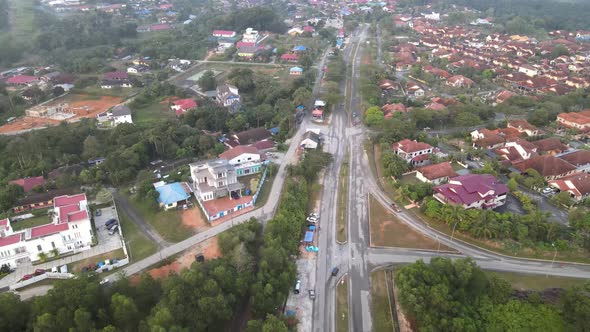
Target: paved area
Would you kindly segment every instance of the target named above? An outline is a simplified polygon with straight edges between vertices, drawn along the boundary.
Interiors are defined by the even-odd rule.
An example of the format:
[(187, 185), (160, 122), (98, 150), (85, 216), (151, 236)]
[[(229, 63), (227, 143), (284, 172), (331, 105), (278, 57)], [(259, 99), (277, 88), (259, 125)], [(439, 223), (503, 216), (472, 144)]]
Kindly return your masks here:
[(309, 292), (310, 289), (315, 290), (317, 298), (319, 292), (323, 292), (322, 288), (316, 288), (314, 274), (316, 262), (315, 257), (308, 259), (298, 259), (296, 262), (298, 274), (298, 278), (301, 282), (299, 295), (294, 293), (294, 284), (291, 289), (287, 301), (285, 312), (290, 311), (294, 312), (299, 322), (296, 329), (301, 332), (311, 331), (312, 325), (312, 310), (314, 300), (310, 299)]

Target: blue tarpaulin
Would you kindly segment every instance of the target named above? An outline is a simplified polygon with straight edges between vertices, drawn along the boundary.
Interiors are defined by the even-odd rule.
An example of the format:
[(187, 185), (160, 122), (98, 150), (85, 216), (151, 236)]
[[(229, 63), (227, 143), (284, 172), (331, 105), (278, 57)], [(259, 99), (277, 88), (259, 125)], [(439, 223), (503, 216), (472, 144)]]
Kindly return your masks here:
[(314, 233), (311, 231), (307, 231), (305, 234), (304, 242), (311, 242), (313, 241)]
[(312, 231), (314, 231), (316, 228), (316, 226), (309, 226), (309, 230)]

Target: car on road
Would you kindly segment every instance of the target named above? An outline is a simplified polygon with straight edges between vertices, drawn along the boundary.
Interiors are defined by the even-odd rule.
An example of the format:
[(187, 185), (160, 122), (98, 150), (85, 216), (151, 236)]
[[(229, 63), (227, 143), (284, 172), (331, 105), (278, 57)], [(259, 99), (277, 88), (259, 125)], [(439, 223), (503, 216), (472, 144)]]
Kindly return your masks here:
[(46, 271), (43, 269), (37, 269), (34, 271), (34, 275), (37, 276), (44, 274)]
[(294, 290), (294, 294), (299, 294), (300, 292), (301, 281), (298, 279), (295, 285)]
[(338, 267), (334, 267), (331, 272), (332, 277), (333, 276), (337, 276), (339, 271), (339, 268)]
[(393, 210), (399, 213), (400, 211), (401, 213), (401, 209), (394, 203), (392, 203), (391, 206)]
[(315, 290), (311, 289), (309, 289), (309, 296), (311, 300), (315, 300), (316, 294), (315, 295)]
[(20, 279), (23, 281), (31, 279), (31, 278), (34, 276), (30, 274), (26, 274)]
[(107, 278), (104, 279), (99, 282), (100, 285), (103, 285), (109, 283), (109, 279)]

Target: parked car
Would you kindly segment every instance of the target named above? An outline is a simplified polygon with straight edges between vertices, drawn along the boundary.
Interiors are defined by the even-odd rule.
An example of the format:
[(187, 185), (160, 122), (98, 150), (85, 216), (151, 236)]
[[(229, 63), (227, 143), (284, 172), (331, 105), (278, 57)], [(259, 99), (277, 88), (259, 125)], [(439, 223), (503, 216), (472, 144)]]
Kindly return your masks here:
[(309, 217), (305, 220), (310, 223), (314, 223), (314, 224), (318, 222), (318, 219), (316, 218)]
[(44, 274), (46, 271), (42, 269), (37, 269), (34, 271), (34, 275), (37, 276)]
[(107, 278), (104, 279), (99, 282), (100, 285), (103, 285), (109, 283), (109, 279)]
[(20, 279), (23, 281), (31, 279), (31, 278), (34, 276), (30, 274), (26, 274)]
[(102, 214), (101, 210), (99, 209), (95, 211), (95, 216), (101, 216)]
[(299, 294), (300, 292), (301, 281), (298, 279), (294, 288), (294, 294)]
[(110, 229), (109, 230), (109, 235), (114, 235), (118, 230), (118, 225), (116, 225)]
[(319, 214), (315, 213), (310, 213), (309, 217), (313, 217), (319, 219)]
[(309, 292), (309, 295), (310, 299), (315, 300), (315, 290), (311, 289), (307, 292)]
[(545, 194), (549, 194), (553, 192), (554, 192), (554, 188), (548, 187), (547, 187), (543, 189), (542, 193)]
[(117, 221), (117, 220), (113, 218), (105, 222), (105, 226), (108, 228), (112, 225), (118, 222)]
[(334, 267), (332, 270), (331, 275), (333, 276), (337, 276), (338, 272), (339, 272), (339, 268), (338, 267)]

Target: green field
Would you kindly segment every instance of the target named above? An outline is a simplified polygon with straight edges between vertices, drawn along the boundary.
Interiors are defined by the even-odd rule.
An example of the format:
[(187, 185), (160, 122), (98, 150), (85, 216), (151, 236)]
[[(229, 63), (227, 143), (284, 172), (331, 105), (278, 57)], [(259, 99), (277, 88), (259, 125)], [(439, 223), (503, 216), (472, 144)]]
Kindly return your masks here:
[(260, 190), (255, 206), (257, 207), (261, 207), (265, 205), (267, 201), (270, 194), (275, 177), (278, 170), (278, 166), (277, 168), (275, 164), (275, 170), (272, 172), (267, 173), (267, 176)]
[(540, 275), (526, 274), (511, 272), (488, 272), (489, 274), (497, 276), (509, 282), (514, 289), (523, 290), (543, 290), (549, 288), (562, 288), (566, 289), (573, 286), (580, 286), (588, 282), (588, 279), (571, 278)]
[(380, 270), (371, 273), (371, 310), (373, 321), (373, 331), (378, 332), (382, 332), (395, 331), (394, 326), (396, 323), (392, 317), (391, 304), (391, 299), (388, 295), (390, 291), (386, 282), (386, 278), (388, 278), (390, 272), (386, 270)]
[(124, 211), (118, 211), (119, 218), (124, 238), (130, 253), (130, 261), (137, 261), (154, 254), (157, 250), (157, 245), (148, 238), (141, 232), (136, 224), (130, 220), (130, 219)]
[(139, 125), (151, 126), (164, 121), (175, 117), (175, 114), (169, 109), (167, 104), (160, 104), (159, 102), (155, 102), (150, 105), (146, 107), (136, 109), (132, 109), (134, 122)]
[(9, 0), (11, 7), (12, 15), (10, 15), (11, 27), (11, 34), (18, 40), (31, 40), (35, 29), (35, 8), (34, 10), (35, 0)]
[(349, 183), (349, 157), (348, 153), (346, 157), (342, 163), (339, 176), (338, 204), (337, 213), (337, 241), (343, 243), (347, 241), (347, 206)]

